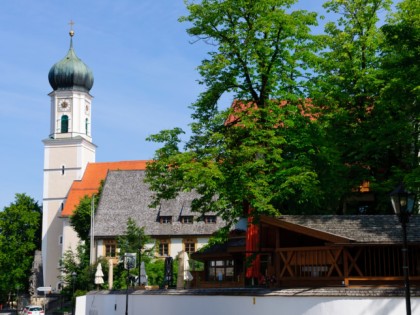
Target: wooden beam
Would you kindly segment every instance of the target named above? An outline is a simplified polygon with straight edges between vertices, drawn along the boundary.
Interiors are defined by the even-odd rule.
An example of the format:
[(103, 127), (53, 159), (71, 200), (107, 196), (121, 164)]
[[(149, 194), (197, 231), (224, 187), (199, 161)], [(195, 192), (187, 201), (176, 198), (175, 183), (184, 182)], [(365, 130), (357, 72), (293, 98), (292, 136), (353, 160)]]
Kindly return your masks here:
[(277, 218), (265, 216), (260, 216), (260, 223), (284, 229), (290, 231), (321, 239), (329, 242), (336, 243), (341, 243), (345, 244), (349, 243), (354, 242), (353, 240), (321, 231), (312, 229), (304, 226), (285, 221), (280, 218)]

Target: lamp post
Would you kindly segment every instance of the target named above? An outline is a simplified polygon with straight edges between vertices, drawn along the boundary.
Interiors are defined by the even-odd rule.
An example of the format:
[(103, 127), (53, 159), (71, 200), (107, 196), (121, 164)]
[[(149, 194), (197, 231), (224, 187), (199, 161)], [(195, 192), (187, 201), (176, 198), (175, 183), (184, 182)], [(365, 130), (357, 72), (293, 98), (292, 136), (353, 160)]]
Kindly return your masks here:
[(124, 256), (124, 268), (127, 269), (127, 279), (126, 298), (126, 304), (125, 315), (128, 315), (128, 293), (129, 285), (130, 273), (130, 269), (132, 269), (136, 267), (136, 254), (134, 253), (125, 253)]
[(403, 235), (403, 247), (402, 251), (403, 255), (403, 269), (405, 290), (406, 308), (406, 314), (411, 315), (410, 287), (409, 278), (408, 250), (407, 241), (407, 224), (409, 220), (409, 217), (413, 212), (414, 207), (416, 199), (416, 195), (412, 193), (405, 190), (403, 184), (400, 184), (395, 190), (391, 192), (390, 196), (393, 209), (396, 215), (397, 214), (402, 225)]
[(18, 311), (19, 307), (19, 292), (20, 286), (18, 283), (16, 286), (16, 308)]
[(91, 228), (90, 247), (90, 265), (93, 265), (94, 263), (94, 214), (95, 210), (94, 208), (95, 194), (93, 194), (91, 198)]
[(77, 274), (74, 270), (71, 275), (72, 279), (72, 292), (73, 308), (72, 314), (76, 313), (75, 312), (75, 299), (74, 295), (75, 291), (75, 285)]
[(141, 252), (142, 248), (141, 237), (140, 239), (139, 249), (139, 253), (138, 270), (138, 284), (140, 287), (141, 283)]

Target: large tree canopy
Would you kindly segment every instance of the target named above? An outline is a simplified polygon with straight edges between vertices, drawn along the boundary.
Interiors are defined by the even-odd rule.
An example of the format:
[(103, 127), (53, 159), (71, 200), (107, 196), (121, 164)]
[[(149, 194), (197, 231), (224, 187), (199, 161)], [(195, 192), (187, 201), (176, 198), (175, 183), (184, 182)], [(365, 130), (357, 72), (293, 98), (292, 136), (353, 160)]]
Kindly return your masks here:
[(381, 104), (384, 112), (388, 115), (390, 123), (386, 126), (393, 142), (390, 146), (393, 150), (387, 155), (393, 158), (389, 173), (391, 178), (403, 178), (406, 183), (414, 189), (420, 189), (419, 146), (420, 98), (420, 1), (404, 0), (397, 4), (397, 11), (382, 28), (385, 35), (385, 41), (382, 56), (382, 77), (386, 83), (382, 91), (382, 97)]
[[(147, 180), (156, 193), (155, 206), (163, 199), (172, 198), (180, 191), (195, 189), (203, 196), (193, 202), (193, 209), (200, 211), (215, 211), (229, 221), (248, 214), (251, 208), (254, 218), (261, 214), (318, 213), (339, 212), (341, 200), (345, 203), (363, 181), (369, 181), (374, 203), (368, 210), (372, 213), (385, 212), (390, 209), (387, 193), (403, 178), (402, 173), (408, 174), (405, 178), (413, 183), (418, 173), (418, 71), (411, 64), (418, 65), (418, 1), (405, 0), (399, 5), (398, 14), (380, 30), (380, 17), (390, 9), (392, 0), (327, 0), (323, 6), (337, 19), (326, 24), (324, 35), (312, 35), (312, 28), (318, 21), (315, 13), (294, 9), (295, 0), (204, 0), (196, 3), (188, 2), (189, 15), (180, 19), (189, 25), (187, 32), (197, 40), (207, 42), (211, 50), (198, 68), (205, 90), (192, 105), (191, 136), (181, 148), (183, 130), (176, 128), (150, 136), (148, 140), (162, 143), (162, 147), (156, 151), (154, 161), (148, 165)], [(227, 93), (234, 98), (232, 106), (225, 111), (219, 104), (220, 97)], [(404, 93), (403, 100), (396, 97), (401, 89)], [(402, 141), (400, 146), (395, 146), (395, 141)]]
[[(77, 233), (80, 239), (86, 242), (90, 240), (90, 235), (92, 209), (95, 212), (98, 206), (103, 187), (104, 181), (102, 180), (99, 185), (98, 192), (90, 196), (86, 195), (82, 197), (76, 207), (73, 213), (70, 217), (70, 223), (71, 225)], [(93, 205), (91, 204), (93, 200)]]
[[(391, 0), (332, 0), (324, 2), (324, 6), (328, 12), (335, 14), (338, 18), (325, 24), (325, 36), (326, 49), (322, 52), (312, 95), (315, 103), (323, 106), (324, 112), (320, 119), (325, 122), (325, 131), (331, 145), (335, 147), (340, 156), (340, 164), (345, 166), (336, 172), (336, 177), (341, 180), (337, 188), (341, 190), (344, 204), (349, 194), (364, 181), (369, 181), (371, 189), (378, 193), (378, 186), (389, 192), (389, 187), (383, 184), (383, 171), (389, 167), (387, 156), (383, 153), (388, 151), (391, 137), (384, 137), (384, 122), (389, 121), (382, 110), (380, 103), (380, 90), (384, 83), (380, 75), (380, 54), (384, 40), (383, 35), (378, 28), (379, 14), (389, 11)], [(366, 209), (372, 213), (379, 209)]]
[(0, 254), (0, 294), (4, 297), (8, 292), (12, 292), (19, 288), (23, 289), (28, 287), (35, 250), (40, 249), (41, 235), (41, 207), (30, 197), (24, 194), (16, 194), (14, 203), (12, 203), (0, 213), (0, 245), (1, 249)]
[[(327, 179), (332, 177), (326, 165), (333, 163), (335, 155), (323, 141), (324, 136), (305, 99), (312, 66), (316, 59), (314, 52), (319, 45), (315, 36), (310, 35), (310, 27), (317, 24), (316, 13), (293, 9), (294, 0), (252, 0), (247, 1), (231, 0), (222, 1), (205, 0), (198, 3), (187, 3), (190, 14), (180, 20), (189, 23), (188, 33), (196, 39), (208, 42), (213, 50), (198, 68), (206, 89), (192, 106), (193, 111), (192, 136), (183, 148), (179, 148), (182, 129), (165, 130), (156, 135), (151, 136), (149, 140), (163, 143), (162, 148), (156, 151), (154, 162), (148, 165), (147, 180), (157, 193), (156, 205), (162, 198), (173, 198), (179, 191), (195, 189), (203, 196), (193, 202), (193, 209), (200, 211), (216, 211), (230, 222), (245, 214), (250, 207), (255, 217), (262, 213), (271, 214), (318, 211), (325, 200), (325, 192), (331, 184)], [(222, 110), (217, 102), (224, 93), (232, 93), (237, 101), (227, 110)]]
[(339, 15), (337, 21), (326, 24), (327, 48), (322, 54), (319, 74), (316, 79), (318, 92), (313, 98), (329, 109), (321, 116), (328, 121), (326, 132), (330, 139), (330, 143), (335, 145), (340, 155), (341, 164), (347, 166), (337, 175), (342, 181), (344, 198), (363, 181), (369, 181), (371, 190), (375, 195), (375, 201), (367, 208), (368, 213), (386, 213), (390, 211), (389, 200), (389, 193), (399, 181), (403, 181), (413, 188), (415, 180), (409, 180), (417, 176), (415, 170), (418, 166), (418, 126), (419, 108), (415, 93), (419, 83), (418, 65), (419, 61), (418, 31), (419, 6), (418, 1), (402, 1), (397, 6), (397, 11), (392, 18), (388, 18), (385, 25), (378, 29), (379, 16), (389, 11), (392, 3), (390, 0), (330, 0), (323, 5), (328, 10)]

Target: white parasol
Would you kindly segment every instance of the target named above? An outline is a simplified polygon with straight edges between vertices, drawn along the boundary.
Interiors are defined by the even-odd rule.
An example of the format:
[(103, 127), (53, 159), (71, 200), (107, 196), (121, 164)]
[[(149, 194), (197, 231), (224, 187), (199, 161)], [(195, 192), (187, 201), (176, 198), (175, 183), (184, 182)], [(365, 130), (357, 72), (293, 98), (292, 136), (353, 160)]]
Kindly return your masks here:
[(145, 265), (144, 261), (141, 262), (140, 271), (140, 285), (147, 285), (148, 283), (148, 278), (146, 272)]
[(181, 251), (178, 257), (178, 268), (177, 285), (177, 289), (183, 289), (184, 287), (184, 281), (189, 281), (193, 280), (193, 277), (189, 270), (189, 262), (188, 253), (184, 251)]
[(103, 277), (104, 275), (102, 271), (102, 268), (101, 263), (98, 263), (95, 275), (95, 284), (99, 285), (104, 283)]
[(193, 279), (193, 277), (191, 273), (190, 274), (190, 269), (188, 253), (184, 251), (183, 257), (184, 273), (184, 280), (187, 281), (192, 281)]

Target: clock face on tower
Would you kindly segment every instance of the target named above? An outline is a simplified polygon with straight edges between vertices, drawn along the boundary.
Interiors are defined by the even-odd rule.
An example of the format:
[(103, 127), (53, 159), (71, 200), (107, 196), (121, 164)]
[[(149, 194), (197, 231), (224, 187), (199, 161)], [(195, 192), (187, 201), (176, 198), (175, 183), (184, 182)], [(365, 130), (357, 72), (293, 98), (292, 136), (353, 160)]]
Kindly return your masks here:
[(71, 109), (71, 104), (70, 100), (64, 99), (62, 100), (60, 100), (58, 106), (58, 110), (61, 111), (70, 111)]
[(85, 106), (85, 114), (89, 116), (90, 112), (90, 104), (88, 101)]

